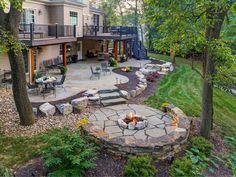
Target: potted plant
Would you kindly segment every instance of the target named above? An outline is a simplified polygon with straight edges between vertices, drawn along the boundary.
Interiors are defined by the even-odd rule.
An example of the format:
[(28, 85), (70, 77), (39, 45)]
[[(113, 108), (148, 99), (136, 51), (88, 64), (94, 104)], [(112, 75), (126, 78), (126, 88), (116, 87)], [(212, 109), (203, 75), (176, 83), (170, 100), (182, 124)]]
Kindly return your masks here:
[(66, 74), (68, 70), (68, 68), (66, 66), (62, 65), (58, 65), (58, 67), (60, 70), (62, 75)]
[(35, 76), (35, 80), (36, 80), (42, 77), (43, 76), (41, 71), (36, 71)]
[(118, 67), (118, 64), (117, 59), (116, 61), (113, 57), (110, 61), (110, 66), (113, 67)]

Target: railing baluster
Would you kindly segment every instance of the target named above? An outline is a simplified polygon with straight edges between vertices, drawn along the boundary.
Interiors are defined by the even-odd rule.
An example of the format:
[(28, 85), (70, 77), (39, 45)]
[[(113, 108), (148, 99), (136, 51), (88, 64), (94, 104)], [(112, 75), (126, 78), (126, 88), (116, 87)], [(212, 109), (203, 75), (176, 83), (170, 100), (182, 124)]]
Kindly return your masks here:
[(58, 38), (58, 24), (56, 22), (55, 27), (55, 37)]
[(34, 39), (34, 23), (31, 23), (30, 26), (30, 37), (31, 43)]

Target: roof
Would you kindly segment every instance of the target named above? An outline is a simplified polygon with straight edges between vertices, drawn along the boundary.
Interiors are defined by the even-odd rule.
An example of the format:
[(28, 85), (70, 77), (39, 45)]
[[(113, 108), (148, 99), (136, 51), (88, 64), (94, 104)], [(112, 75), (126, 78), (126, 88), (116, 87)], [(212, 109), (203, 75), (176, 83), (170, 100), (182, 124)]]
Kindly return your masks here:
[(103, 10), (100, 9), (92, 6), (90, 6), (90, 12), (97, 13), (104, 14)]

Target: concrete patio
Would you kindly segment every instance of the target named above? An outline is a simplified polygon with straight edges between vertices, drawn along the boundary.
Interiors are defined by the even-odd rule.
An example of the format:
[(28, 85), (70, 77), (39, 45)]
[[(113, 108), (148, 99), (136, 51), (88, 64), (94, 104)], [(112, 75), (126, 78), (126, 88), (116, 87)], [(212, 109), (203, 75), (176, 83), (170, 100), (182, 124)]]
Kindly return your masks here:
[[(111, 89), (116, 88), (115, 84), (128, 82), (130, 80), (126, 77), (112, 72), (110, 75), (109, 73), (105, 75), (102, 72), (100, 79), (94, 78), (90, 80), (91, 73), (90, 66), (94, 68), (102, 66), (101, 65), (101, 61), (98, 61), (94, 59), (89, 59), (86, 61), (79, 61), (78, 63), (74, 64), (68, 65), (68, 71), (66, 75), (66, 79), (64, 85), (64, 86), (66, 90), (65, 92), (63, 88), (57, 88), (56, 91), (56, 99), (54, 94), (47, 95), (44, 100), (42, 95), (37, 95), (34, 93), (29, 92), (30, 101), (33, 102), (47, 102), (61, 100), (77, 94), (80, 92), (90, 89), (96, 88), (97, 89)], [(127, 66), (140, 67), (144, 66), (146, 64), (152, 62), (149, 60), (141, 60), (131, 59), (124, 63), (119, 63), (119, 67)], [(61, 76), (59, 75), (54, 75), (58, 79), (56, 80), (60, 80)], [(54, 76), (53, 74), (50, 74), (50, 76)], [(110, 68), (111, 70), (114, 68)]]

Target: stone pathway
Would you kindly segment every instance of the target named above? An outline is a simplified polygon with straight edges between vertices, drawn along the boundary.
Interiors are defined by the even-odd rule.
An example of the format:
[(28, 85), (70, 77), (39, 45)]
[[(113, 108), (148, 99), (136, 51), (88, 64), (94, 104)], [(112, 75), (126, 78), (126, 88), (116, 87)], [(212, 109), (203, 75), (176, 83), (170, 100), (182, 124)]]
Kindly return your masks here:
[[(159, 110), (148, 107), (143, 105), (127, 104), (122, 104), (124, 105), (119, 105), (101, 108), (94, 112), (89, 118), (91, 123), (85, 126), (84, 125), (84, 130), (95, 137), (101, 140), (103, 145), (115, 151), (119, 151), (125, 153), (139, 153), (154, 152), (161, 147), (168, 146), (172, 149), (174, 145), (179, 145), (187, 139), (188, 135), (189, 125), (189, 120), (185, 117), (180, 117), (179, 119), (180, 123), (178, 127), (176, 126), (172, 126), (172, 117), (164, 113)], [(117, 120), (122, 118), (131, 112), (138, 115), (145, 116), (148, 122), (148, 126), (142, 130), (130, 130), (122, 128), (118, 125)]]

